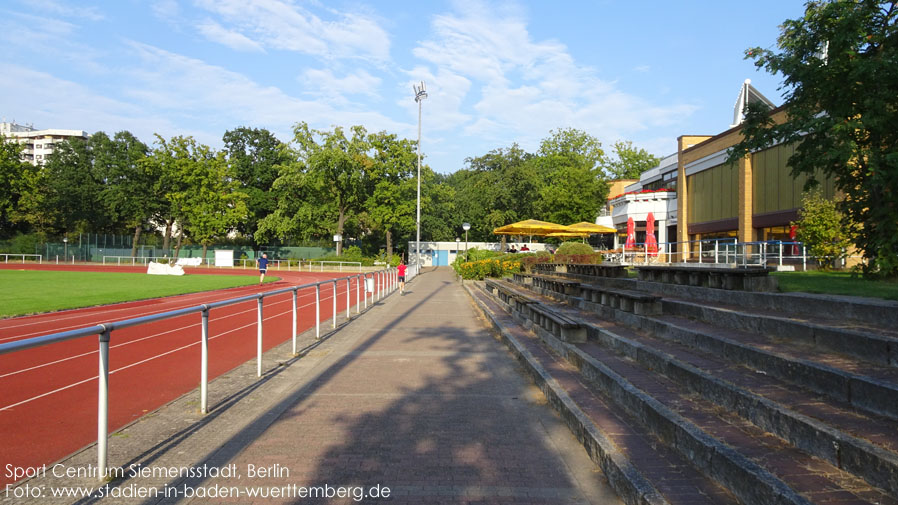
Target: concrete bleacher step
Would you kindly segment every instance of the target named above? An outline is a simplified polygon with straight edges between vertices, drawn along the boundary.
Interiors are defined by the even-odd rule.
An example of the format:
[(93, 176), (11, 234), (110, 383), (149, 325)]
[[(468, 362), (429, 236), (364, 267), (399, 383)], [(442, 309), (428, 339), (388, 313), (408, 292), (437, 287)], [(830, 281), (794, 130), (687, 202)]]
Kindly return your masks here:
[(482, 290), (470, 289), (470, 293), (531, 376), (583, 445), (592, 459), (603, 471), (610, 484), (627, 504), (678, 505), (733, 505), (740, 503), (730, 492), (704, 475), (678, 453), (664, 446), (637, 420), (609, 404), (606, 398), (585, 382), (574, 367), (547, 349), (534, 334), (516, 321), (501, 302)]
[[(688, 302), (678, 302), (665, 299), (661, 304), (669, 309), (674, 308), (694, 317), (674, 315), (645, 316), (621, 311), (561, 293), (547, 293), (542, 289), (543, 294), (634, 328), (638, 328), (659, 337), (680, 342), (704, 351), (723, 354), (732, 361), (761, 371), (848, 403), (858, 408), (898, 419), (898, 367), (892, 366), (890, 356), (896, 346), (885, 336), (879, 340), (886, 346), (880, 350), (888, 357), (878, 361), (863, 360), (819, 346), (764, 331), (783, 328), (768, 320), (771, 316), (743, 312), (742, 316), (703, 310)], [(851, 335), (843, 334), (836, 338), (837, 329), (795, 319), (789, 322), (791, 331), (813, 335), (827, 335), (828, 342), (846, 338), (850, 346)], [(759, 323), (753, 332), (740, 329), (734, 320), (744, 319), (768, 317), (766, 325)], [(868, 338), (858, 342), (858, 347), (876, 345)], [(698, 320), (694, 316), (705, 316), (708, 320)], [(869, 349), (862, 354), (872, 353)]]
[(898, 422), (884, 417), (861, 412), (848, 405), (742, 366), (734, 366), (721, 356), (701, 352), (676, 343), (657, 339), (584, 314), (581, 320), (590, 328), (590, 346), (601, 346), (629, 359), (675, 382), (681, 387), (751, 422), (756, 426), (781, 438), (794, 446), (897, 496), (898, 492)]
[(874, 363), (898, 367), (898, 329), (877, 325), (875, 321), (853, 321), (842, 319), (825, 319), (801, 317), (779, 311), (745, 310), (741, 307), (709, 302), (697, 302), (675, 299), (664, 299), (663, 304), (663, 313), (702, 321), (712, 321), (716, 324), (763, 335), (769, 335), (778, 340), (793, 342), (823, 350), (845, 354)]
[[(888, 503), (888, 496), (871, 489), (867, 483), (820, 460), (804, 453), (742, 419), (695, 395), (686, 394), (681, 386), (593, 343), (577, 345), (564, 343), (537, 329), (543, 342), (553, 349), (557, 358), (562, 357), (580, 370), (581, 380), (560, 381), (566, 388), (575, 382), (585, 386), (617, 410), (615, 414), (648, 433), (669, 450), (673, 450), (690, 462), (693, 468), (727, 488), (742, 504), (802, 504), (828, 501), (850, 497), (857, 503)], [(696, 497), (687, 493), (683, 495), (687, 503), (697, 503)]]
[[(870, 364), (843, 358), (816, 363), (793, 348), (793, 355), (779, 355), (770, 343), (756, 347), (737, 341), (714, 341), (713, 324), (698, 329), (706, 335), (684, 338), (686, 333), (705, 323), (670, 316), (644, 317), (600, 307), (578, 310), (555, 302), (558, 312), (589, 325), (590, 342), (578, 345), (565, 344), (545, 334), (540, 335), (560, 354), (579, 366), (584, 375), (602, 386), (602, 391), (637, 418), (654, 420), (659, 437), (680, 448), (705, 472), (718, 472), (716, 465), (736, 472), (737, 476), (709, 473), (719, 482), (724, 482), (745, 503), (772, 503), (773, 495), (783, 498), (782, 489), (798, 493), (785, 501), (799, 503), (810, 495), (812, 502), (897, 504), (898, 490), (898, 424), (893, 419), (859, 411), (846, 402), (815, 393), (754, 367), (733, 364), (728, 358), (757, 352), (775, 355), (788, 368), (797, 367), (799, 378), (813, 381), (822, 368), (848, 378), (848, 398), (871, 386), (894, 387), (887, 365), (868, 378), (858, 374)], [(872, 401), (875, 410), (890, 410), (879, 403), (889, 397), (881, 395)], [(561, 296), (570, 304), (583, 306), (582, 300)], [(696, 347), (695, 339), (717, 344)], [(718, 461), (708, 469), (701, 466), (716, 457)], [(814, 371), (810, 377), (801, 377), (809, 367)], [(831, 367), (834, 363), (845, 365), (846, 370)], [(552, 299), (536, 294), (548, 305)], [(744, 489), (746, 479), (755, 483)], [(765, 499), (753, 502), (766, 491)], [(640, 391), (649, 397), (640, 399)]]

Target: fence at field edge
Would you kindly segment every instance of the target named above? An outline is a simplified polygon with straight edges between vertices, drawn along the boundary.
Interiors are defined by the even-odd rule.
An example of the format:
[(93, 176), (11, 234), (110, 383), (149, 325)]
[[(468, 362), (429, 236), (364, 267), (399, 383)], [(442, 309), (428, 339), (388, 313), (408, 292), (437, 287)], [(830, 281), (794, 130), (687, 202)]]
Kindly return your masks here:
[[(313, 266), (318, 264), (317, 271), (325, 271), (325, 265), (330, 265), (326, 268), (330, 271), (335, 268), (339, 272), (343, 271), (344, 267), (362, 272), (362, 262), (326, 261), (307, 261), (287, 259), (269, 259), (269, 269), (279, 270), (313, 271)], [(107, 259), (110, 264), (131, 266), (146, 265), (150, 262), (164, 261), (169, 262), (172, 258), (164, 257), (140, 256), (102, 256), (102, 264), (107, 266)], [(247, 269), (256, 267), (256, 260), (246, 259), (236, 259), (232, 268), (238, 268), (237, 262), (240, 262), (239, 268)], [(214, 258), (202, 258), (200, 264), (209, 267), (216, 267)]]
[(4, 253), (0, 253), (0, 256), (3, 256), (3, 263), (9, 263), (9, 257), (17, 258), (21, 258), (21, 263), (26, 263), (26, 258), (30, 258), (29, 261), (36, 261), (38, 264), (42, 263), (42, 256), (38, 254), (26, 254)]
[[(360, 301), (368, 309), (368, 293), (371, 292), (371, 304), (390, 295), (398, 287), (398, 274), (395, 268), (381, 270), (280, 289), (273, 291), (179, 309), (158, 314), (111, 322), (0, 344), (0, 354), (4, 354), (94, 335), (99, 335), (99, 371), (98, 380), (97, 467), (103, 469), (104, 473), (101, 478), (105, 477), (107, 471), (109, 349), (112, 331), (196, 313), (201, 313), (201, 333), (200, 401), (202, 414), (208, 413), (208, 317), (210, 309), (257, 300), (257, 377), (262, 376), (262, 318), (264, 299), (271, 296), (291, 292), (293, 321), (292, 342), (293, 355), (297, 353), (297, 290), (314, 287), (316, 304), (315, 331), (316, 340), (320, 338), (321, 297), (320, 293), (321, 285), (332, 284), (334, 288), (332, 328), (336, 328), (337, 310), (337, 284), (345, 280), (349, 289), (354, 279), (356, 283), (356, 313), (361, 315)], [(351, 317), (350, 289), (347, 290), (347, 318)], [(418, 273), (410, 268), (406, 278), (410, 280)], [(361, 300), (362, 284), (366, 284), (364, 301)]]

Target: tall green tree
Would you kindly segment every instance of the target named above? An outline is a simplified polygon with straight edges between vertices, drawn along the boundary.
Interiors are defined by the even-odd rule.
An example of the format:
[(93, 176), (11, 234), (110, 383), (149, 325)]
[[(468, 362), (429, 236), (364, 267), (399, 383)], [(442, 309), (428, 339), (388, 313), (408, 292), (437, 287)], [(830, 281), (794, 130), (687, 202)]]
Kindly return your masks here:
[(97, 132), (88, 139), (73, 138), (57, 143), (54, 151), (48, 158), (42, 169), (46, 174), (44, 188), (46, 194), (42, 201), (45, 220), (54, 222), (55, 231), (74, 232), (117, 232), (116, 227), (103, 196), (106, 184), (107, 168), (106, 160), (112, 157), (113, 141), (103, 132)]
[(100, 166), (99, 170), (104, 176), (103, 200), (110, 215), (110, 219), (124, 227), (133, 230), (132, 250), (131, 255), (135, 258), (142, 232), (149, 224), (159, 205), (159, 200), (152, 191), (153, 181), (152, 173), (148, 173), (141, 162), (148, 155), (148, 147), (127, 131), (119, 131), (106, 145), (106, 149), (96, 154), (95, 163)]
[[(543, 179), (539, 171), (540, 165), (532, 162), (534, 155), (523, 150), (516, 143), (509, 148), (495, 149), (480, 157), (472, 157), (465, 160), (468, 166), (458, 179), (458, 209), (461, 210), (460, 221), (466, 221), (473, 225), (468, 237), (473, 240), (490, 240), (494, 228), (517, 221), (536, 217), (536, 204)], [(460, 228), (462, 222), (455, 222), (455, 227)]]
[(369, 135), (368, 142), (372, 151), (371, 157), (372, 161), (368, 174), (369, 186), (364, 207), (376, 229), (384, 234), (388, 262), (392, 260), (394, 233), (413, 229), (415, 225), (416, 207), (416, 160), (415, 143), (406, 139), (400, 139), (394, 134), (380, 132)]
[(29, 222), (20, 205), (25, 204), (36, 189), (35, 185), (38, 168), (21, 160), (20, 156), (24, 146), (14, 140), (9, 141), (0, 135), (0, 237), (11, 237), (14, 232), (27, 230)]
[(608, 179), (638, 179), (642, 173), (659, 165), (660, 159), (641, 148), (634, 147), (632, 141), (616, 141), (612, 147), (613, 157), (604, 161), (604, 170)]
[[(310, 191), (318, 197), (310, 204), (317, 205), (317, 209), (307, 209), (306, 212), (318, 216), (322, 223), (335, 234), (343, 235), (345, 225), (348, 219), (358, 213), (367, 199), (365, 190), (369, 171), (373, 162), (367, 154), (369, 147), (366, 130), (361, 126), (350, 127), (351, 136), (347, 137), (341, 127), (335, 127), (333, 131), (317, 130), (311, 129), (304, 121), (296, 125), (294, 129), (294, 141), (297, 146), (296, 151), (306, 171), (305, 183)], [(337, 256), (342, 253), (342, 239), (337, 244)]]
[(289, 161), (288, 150), (269, 130), (245, 127), (228, 130), (223, 136), (224, 148), (230, 168), (242, 192), (246, 194), (247, 217), (238, 223), (237, 231), (250, 238), (257, 247), (255, 235), (261, 219), (275, 211), (278, 202), (272, 187), (279, 174), (279, 166)]
[(787, 161), (794, 175), (807, 174), (811, 185), (816, 184), (815, 173), (820, 170), (835, 181), (836, 188), (845, 195), (841, 207), (849, 219), (861, 226), (855, 242), (866, 258), (865, 274), (898, 277), (898, 27), (898, 9), (894, 1), (860, 0), (828, 0), (807, 2), (804, 17), (784, 21), (775, 51), (758, 47), (747, 50), (746, 57), (754, 60), (756, 66), (783, 77), (785, 121), (775, 125), (765, 108), (752, 106), (747, 109), (743, 130), (745, 140), (731, 150), (730, 159), (735, 160), (752, 151), (783, 142), (797, 144), (796, 153)]
[[(168, 141), (157, 135), (157, 145), (148, 161), (147, 171), (157, 176), (156, 194), (164, 200), (159, 216), (165, 223), (176, 223), (187, 236), (203, 246), (204, 258), (208, 246), (216, 239), (224, 238), (246, 214), (245, 194), (240, 190), (223, 152), (215, 152), (208, 146), (198, 143), (191, 137), (176, 136)], [(174, 256), (179, 255), (180, 239), (175, 248)]]
[(604, 203), (608, 190), (600, 165), (604, 157), (604, 153), (598, 140), (585, 132), (574, 129), (562, 129), (550, 132), (550, 136), (542, 141), (538, 158), (534, 160), (544, 178), (539, 194), (537, 209), (543, 219), (560, 224), (569, 224), (580, 221), (593, 221)]

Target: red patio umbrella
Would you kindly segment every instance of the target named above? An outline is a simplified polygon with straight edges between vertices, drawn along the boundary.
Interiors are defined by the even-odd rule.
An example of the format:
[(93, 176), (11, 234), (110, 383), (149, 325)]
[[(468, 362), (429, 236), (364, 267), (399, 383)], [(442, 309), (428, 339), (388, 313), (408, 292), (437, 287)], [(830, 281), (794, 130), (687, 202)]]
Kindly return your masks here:
[(796, 256), (800, 254), (798, 244), (794, 242), (796, 242), (797, 232), (797, 225), (792, 225), (790, 229), (789, 236), (790, 241), (793, 242), (792, 249), (792, 256)]
[(647, 217), (646, 232), (646, 249), (652, 256), (656, 256), (658, 252), (658, 244), (656, 239), (654, 235), (654, 230), (655, 220), (654, 216), (652, 212), (650, 212)]
[(625, 249), (635, 248), (635, 223), (632, 217), (629, 217), (627, 223), (627, 238), (625, 244)]

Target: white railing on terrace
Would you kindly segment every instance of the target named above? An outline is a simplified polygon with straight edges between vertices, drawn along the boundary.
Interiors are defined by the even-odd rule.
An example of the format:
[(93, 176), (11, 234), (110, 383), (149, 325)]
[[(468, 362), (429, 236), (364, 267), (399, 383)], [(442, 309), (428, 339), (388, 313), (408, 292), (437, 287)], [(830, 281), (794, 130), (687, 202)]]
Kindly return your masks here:
[[(368, 293), (371, 293), (371, 304), (397, 290), (398, 276), (395, 268), (382, 270), (296, 286), (136, 318), (121, 320), (0, 344), (0, 355), (99, 334), (98, 416), (97, 427), (97, 468), (102, 469), (100, 477), (105, 478), (107, 471), (109, 349), (113, 331), (169, 319), (180, 316), (199, 313), (201, 317), (200, 407), (203, 414), (208, 413), (208, 363), (209, 313), (211, 309), (257, 300), (257, 376), (262, 377), (263, 307), (265, 298), (284, 293), (292, 293), (292, 348), (294, 356), (297, 351), (297, 293), (299, 289), (315, 288), (315, 337), (320, 340), (321, 308), (321, 285), (333, 284), (333, 305), (332, 328), (336, 328), (337, 314), (337, 289), (339, 283), (346, 282), (346, 317), (350, 318), (351, 303), (350, 296), (352, 281), (356, 283), (356, 314), (362, 314), (361, 302), (368, 309)], [(363, 283), (365, 287), (365, 296), (362, 302), (361, 295)]]
[(764, 242), (739, 242), (734, 238), (710, 239), (682, 242), (668, 242), (658, 244), (658, 252), (654, 253), (647, 250), (645, 243), (638, 243), (634, 247), (605, 253), (605, 261), (616, 262), (628, 265), (681, 263), (736, 266), (778, 266), (791, 265), (796, 268), (800, 263), (802, 270), (807, 270), (809, 262), (829, 261), (829, 258), (820, 258), (808, 255), (805, 245), (799, 242), (773, 240)]

